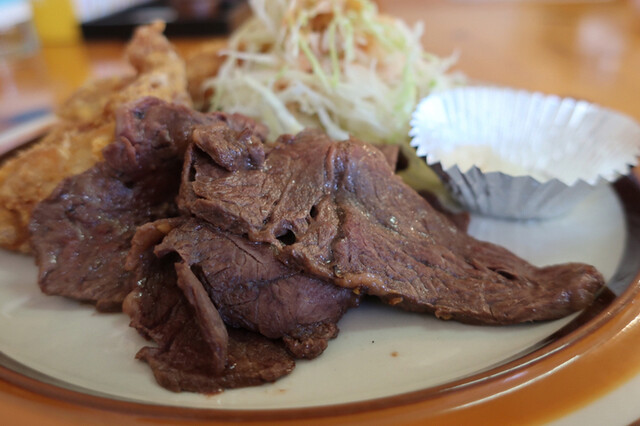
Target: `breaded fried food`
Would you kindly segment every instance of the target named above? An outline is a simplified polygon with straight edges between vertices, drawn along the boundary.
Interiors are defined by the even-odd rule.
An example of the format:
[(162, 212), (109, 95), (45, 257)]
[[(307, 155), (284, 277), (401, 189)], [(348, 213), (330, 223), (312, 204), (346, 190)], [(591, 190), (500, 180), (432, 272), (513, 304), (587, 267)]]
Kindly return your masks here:
[(213, 95), (212, 90), (204, 87), (205, 81), (215, 76), (226, 57), (219, 54), (226, 46), (226, 41), (220, 39), (201, 44), (186, 57), (186, 62), (188, 86), (189, 93), (196, 109), (203, 110), (208, 107), (210, 98)]
[(191, 101), (187, 91), (186, 65), (163, 34), (164, 24), (159, 22), (137, 29), (125, 52), (125, 57), (135, 70), (129, 75), (89, 82), (77, 91), (58, 111), (59, 121), (41, 141), (10, 159), (0, 169), (0, 246), (16, 251), (29, 252), (28, 225), (34, 206), (49, 195), (63, 178), (83, 172), (102, 159), (101, 150), (114, 139), (115, 127), (115, 112), (121, 105), (145, 96), (154, 96), (164, 100), (191, 105)]

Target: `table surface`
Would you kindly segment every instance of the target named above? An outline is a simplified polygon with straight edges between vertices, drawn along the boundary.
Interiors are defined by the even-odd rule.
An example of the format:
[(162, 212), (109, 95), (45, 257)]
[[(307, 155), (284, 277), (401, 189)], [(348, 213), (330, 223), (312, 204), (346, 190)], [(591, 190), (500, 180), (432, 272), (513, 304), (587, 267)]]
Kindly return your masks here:
[[(557, 2), (505, 0), (497, 2), (481, 1), (409, 0), (379, 0), (380, 9), (400, 17), (411, 23), (421, 20), (425, 23), (424, 44), (427, 50), (443, 57), (457, 51), (459, 60), (456, 68), (475, 80), (584, 99), (621, 111), (640, 121), (640, 0), (620, 1), (583, 1)], [(116, 41), (82, 43), (66, 46), (44, 46), (32, 57), (0, 61), (0, 119), (41, 107), (55, 107), (68, 97), (72, 91), (89, 78), (115, 74), (123, 71), (125, 65), (122, 59), (123, 43)], [(179, 51), (186, 55), (203, 39), (173, 39)]]

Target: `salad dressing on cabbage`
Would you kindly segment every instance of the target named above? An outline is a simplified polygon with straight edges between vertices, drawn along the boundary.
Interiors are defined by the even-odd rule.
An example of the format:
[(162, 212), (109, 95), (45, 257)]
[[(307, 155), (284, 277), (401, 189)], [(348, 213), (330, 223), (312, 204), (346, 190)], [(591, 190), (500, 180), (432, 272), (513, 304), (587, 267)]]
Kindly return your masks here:
[(231, 36), (228, 48), (220, 53), (227, 57), (217, 75), (205, 82), (205, 88), (214, 90), (209, 109), (241, 113), (264, 122), (271, 130), (271, 138), (284, 133), (295, 133), (306, 127), (322, 127), (333, 139), (342, 140), (352, 135), (370, 142), (395, 143), (407, 141), (410, 116), (418, 101), (433, 90), (448, 88), (460, 80), (459, 76), (447, 73), (455, 58), (442, 59), (424, 51), (421, 45), (422, 24), (411, 28), (402, 21), (379, 13), (373, 2), (362, 0), (267, 0), (250, 0), (253, 16)]

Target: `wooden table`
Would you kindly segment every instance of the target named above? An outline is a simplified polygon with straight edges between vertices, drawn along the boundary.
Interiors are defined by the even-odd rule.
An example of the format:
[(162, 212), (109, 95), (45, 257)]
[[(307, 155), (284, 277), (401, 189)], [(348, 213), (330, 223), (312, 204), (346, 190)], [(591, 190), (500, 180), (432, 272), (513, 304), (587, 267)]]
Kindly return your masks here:
[[(532, 90), (586, 99), (624, 112), (640, 120), (640, 1), (570, 2), (507, 1), (379, 0), (380, 8), (413, 23), (421, 19), (425, 24), (424, 43), (428, 51), (443, 56), (458, 52), (460, 56), (457, 68), (473, 79)], [(91, 76), (103, 76), (121, 72), (125, 66), (122, 60), (123, 43), (118, 42), (93, 42), (69, 46), (43, 47), (32, 57), (0, 62), (0, 119), (39, 107), (54, 107), (66, 98), (79, 85)], [(203, 40), (183, 39), (174, 41), (181, 53), (187, 53)]]
[(442, 56), (456, 50), (460, 53), (458, 68), (472, 78), (504, 85), (585, 99), (626, 113), (640, 120), (640, 2), (619, 1), (599, 2), (562, 2), (512, 1), (488, 3), (482, 1), (438, 2), (424, 2), (417, 0), (397, 2), (391, 0), (381, 2), (383, 10), (391, 10), (408, 21), (422, 19), (425, 23), (424, 45), (426, 49)]

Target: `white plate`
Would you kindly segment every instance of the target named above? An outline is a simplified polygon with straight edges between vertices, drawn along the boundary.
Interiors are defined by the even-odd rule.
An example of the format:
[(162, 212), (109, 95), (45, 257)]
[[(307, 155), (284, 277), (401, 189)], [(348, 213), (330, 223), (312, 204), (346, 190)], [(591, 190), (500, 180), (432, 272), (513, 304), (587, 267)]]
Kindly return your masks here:
[[(291, 374), (273, 384), (227, 391), (211, 396), (188, 393), (172, 393), (157, 385), (147, 365), (133, 358), (137, 350), (147, 343), (128, 324), (128, 318), (122, 314), (99, 314), (90, 306), (61, 298), (42, 295), (36, 283), (36, 268), (31, 257), (0, 250), (0, 348), (6, 366), (38, 380), (81, 392), (115, 399), (173, 406), (246, 410), (313, 407), (385, 397), (442, 385), (489, 369), (531, 351), (571, 320), (574, 316), (553, 322), (501, 327), (473, 326), (438, 320), (430, 316), (402, 312), (374, 302), (368, 302), (346, 314), (339, 324), (341, 331), (322, 356), (310, 362), (299, 361)], [(616, 272), (624, 254), (627, 232), (624, 208), (611, 186), (601, 186), (566, 217), (540, 222), (513, 222), (473, 217), (469, 233), (479, 238), (502, 244), (536, 265), (573, 261), (592, 263), (616, 287)], [(619, 294), (627, 283), (613, 290)]]

